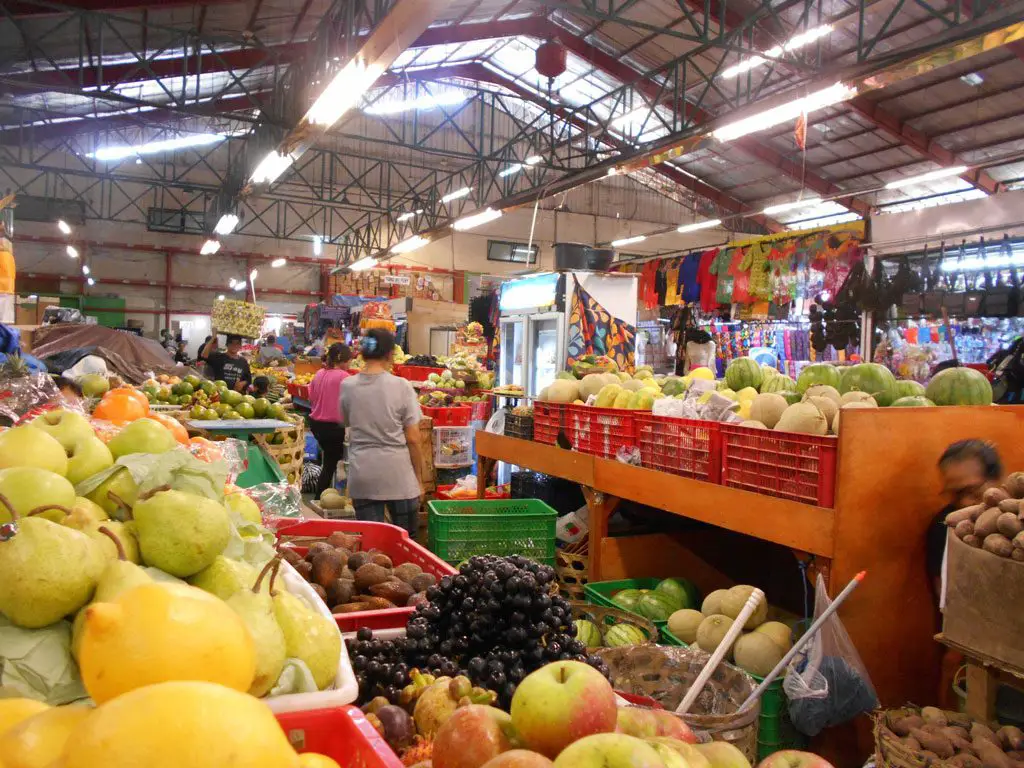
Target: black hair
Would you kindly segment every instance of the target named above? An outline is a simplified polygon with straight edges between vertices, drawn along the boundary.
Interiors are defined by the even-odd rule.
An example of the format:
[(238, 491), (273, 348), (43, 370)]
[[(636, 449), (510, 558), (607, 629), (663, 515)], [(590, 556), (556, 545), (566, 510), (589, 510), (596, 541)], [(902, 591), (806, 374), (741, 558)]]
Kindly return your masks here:
[(977, 439), (968, 439), (952, 443), (943, 453), (938, 462), (940, 468), (948, 463), (975, 460), (980, 463), (986, 480), (997, 480), (1001, 478), (1003, 473), (1002, 461), (994, 444), (990, 442)]
[(61, 376), (56, 379), (56, 386), (61, 390), (67, 389), (72, 391), (76, 395), (80, 397), (84, 394), (79, 384), (69, 377)]
[(270, 377), (263, 375), (254, 377), (253, 382), (253, 387), (254, 391), (263, 393), (264, 392), (268, 392), (270, 388)]
[(266, 343), (271, 345), (276, 344), (277, 340), (276, 336), (271, 333), (266, 336), (265, 341)]
[(243, 340), (241, 336), (236, 334), (226, 334), (226, 345), (229, 345), (233, 343), (237, 343), (241, 344)]
[(327, 365), (331, 367), (341, 364), (346, 363), (351, 360), (352, 356), (351, 349), (346, 345), (340, 342), (334, 344), (328, 348), (327, 352), (324, 357)]
[(379, 328), (374, 328), (365, 331), (360, 341), (361, 354), (365, 360), (382, 360), (387, 358), (393, 351), (395, 344), (394, 334), (387, 330)]

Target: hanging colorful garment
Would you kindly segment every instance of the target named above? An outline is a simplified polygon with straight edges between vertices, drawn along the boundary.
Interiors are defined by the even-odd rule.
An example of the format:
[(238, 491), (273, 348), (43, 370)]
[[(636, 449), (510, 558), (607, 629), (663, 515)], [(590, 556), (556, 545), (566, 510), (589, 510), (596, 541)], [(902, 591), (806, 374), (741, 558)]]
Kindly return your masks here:
[(635, 362), (635, 327), (612, 316), (608, 311), (580, 286), (574, 277), (575, 286), (570, 306), (567, 355), (567, 368), (571, 369), (578, 359), (588, 355), (606, 356), (612, 359), (621, 371), (633, 371)]

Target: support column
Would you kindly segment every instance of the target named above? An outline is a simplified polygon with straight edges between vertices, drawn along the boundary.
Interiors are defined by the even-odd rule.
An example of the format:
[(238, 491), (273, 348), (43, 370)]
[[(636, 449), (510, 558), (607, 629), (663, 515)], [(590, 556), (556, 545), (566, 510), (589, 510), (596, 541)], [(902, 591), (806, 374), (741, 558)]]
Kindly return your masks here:
[(171, 325), (170, 317), (171, 313), (172, 287), (172, 256), (170, 252), (164, 252), (165, 262), (165, 283), (164, 287), (165, 321), (165, 328), (170, 329)]

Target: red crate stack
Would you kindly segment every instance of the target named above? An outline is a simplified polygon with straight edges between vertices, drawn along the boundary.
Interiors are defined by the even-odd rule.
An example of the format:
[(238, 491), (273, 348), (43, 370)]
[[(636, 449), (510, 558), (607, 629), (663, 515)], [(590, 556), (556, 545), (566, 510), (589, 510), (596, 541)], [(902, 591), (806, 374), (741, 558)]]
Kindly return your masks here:
[[(576, 405), (568, 405), (567, 436), (577, 451), (609, 459), (615, 458), (620, 448), (635, 448), (637, 444), (637, 411)], [(536, 436), (536, 410), (535, 412), (535, 440)]]
[(411, 381), (426, 381), (431, 374), (436, 374), (441, 375), (445, 369), (425, 366), (402, 365), (397, 364), (392, 367), (393, 375), (401, 377)]
[(721, 480), (721, 456), (719, 424), (715, 422), (659, 416), (655, 416), (648, 412), (638, 412), (636, 416), (637, 438), (643, 467), (718, 484)]
[(465, 406), (438, 407), (420, 406), (424, 417), (433, 419), (433, 427), (454, 426), (468, 426), (473, 417), (473, 409), (466, 404)]
[(808, 435), (721, 424), (722, 484), (758, 493), (829, 507), (834, 505), (835, 481), (837, 461), (837, 438)]
[(552, 445), (556, 444), (556, 440), (559, 430), (565, 430), (571, 442), (573, 438), (568, 434), (567, 413), (569, 406), (563, 403), (543, 402), (537, 400), (534, 404), (533, 423), (533, 439), (538, 442)]

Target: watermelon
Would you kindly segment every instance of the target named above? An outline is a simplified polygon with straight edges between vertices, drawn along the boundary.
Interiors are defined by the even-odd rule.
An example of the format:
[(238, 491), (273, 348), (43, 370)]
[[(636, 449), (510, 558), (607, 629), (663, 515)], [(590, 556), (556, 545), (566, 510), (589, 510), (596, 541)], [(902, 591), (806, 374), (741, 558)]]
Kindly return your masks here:
[(622, 647), (620, 646), (643, 644), (649, 641), (645, 633), (635, 625), (627, 623), (621, 623), (613, 626), (608, 629), (605, 634), (604, 640), (606, 647)]
[(941, 371), (933, 377), (926, 387), (926, 397), (939, 406), (968, 405), (988, 405), (992, 403), (992, 386), (983, 374), (971, 368), (958, 367)]
[(787, 404), (791, 405), (799, 402), (802, 400), (802, 396), (799, 392), (793, 391), (781, 391), (777, 393), (786, 400)]
[(617, 606), (625, 610), (634, 612), (639, 601), (649, 590), (628, 589), (617, 592), (612, 598), (612, 602)]
[(803, 368), (798, 376), (795, 389), (802, 394), (813, 385), (827, 385), (839, 390), (840, 380), (840, 374), (836, 367), (828, 363), (814, 363)]
[(843, 377), (840, 383), (840, 391), (843, 395), (851, 391), (861, 391), (872, 395), (879, 407), (888, 407), (896, 398), (896, 380), (891, 371), (883, 365), (872, 363), (862, 363), (850, 367)]
[(763, 380), (760, 390), (763, 393), (780, 393), (786, 391), (795, 391), (797, 387), (796, 381), (790, 377), (780, 374)]
[(588, 648), (597, 648), (602, 646), (602, 639), (600, 631), (597, 625), (590, 621), (586, 620), (575, 620), (574, 624), (576, 632), (576, 639), (581, 642)]
[(700, 593), (689, 580), (680, 578), (668, 578), (661, 581), (655, 588), (655, 592), (665, 594), (676, 600), (677, 604), (676, 610), (687, 608), (696, 608), (700, 602)]
[(923, 396), (904, 396), (893, 401), (890, 407), (934, 407), (935, 403)]
[(896, 398), (925, 396), (925, 387), (916, 381), (910, 380), (897, 380), (896, 385)]
[(748, 357), (741, 357), (730, 362), (725, 372), (725, 379), (730, 389), (738, 391), (747, 387), (757, 388), (761, 386), (763, 378), (763, 374), (759, 364), (754, 360)]
[(635, 612), (654, 621), (667, 621), (669, 617), (678, 607), (673, 598), (661, 592), (650, 591), (640, 599), (635, 608)]

